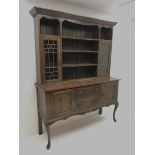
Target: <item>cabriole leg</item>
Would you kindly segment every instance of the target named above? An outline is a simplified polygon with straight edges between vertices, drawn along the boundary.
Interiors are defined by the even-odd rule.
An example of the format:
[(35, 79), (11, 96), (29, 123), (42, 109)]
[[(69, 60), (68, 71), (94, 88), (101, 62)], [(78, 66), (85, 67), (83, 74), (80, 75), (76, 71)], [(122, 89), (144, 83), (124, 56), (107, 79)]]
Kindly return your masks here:
[(47, 132), (48, 140), (47, 149), (50, 149), (51, 144), (50, 137), (50, 125), (45, 125), (46, 130)]
[(38, 89), (36, 89), (37, 91), (37, 105), (38, 119), (38, 131), (40, 136), (43, 132), (42, 127), (42, 120), (39, 110), (39, 104), (38, 93)]
[(38, 122), (39, 134), (40, 135), (43, 133), (42, 128), (42, 121), (39, 111), (38, 113)]
[(115, 123), (117, 121), (115, 117), (115, 114), (119, 104), (118, 101), (115, 105), (115, 107), (113, 113), (113, 119)]
[(102, 108), (103, 107), (99, 108), (99, 115), (103, 114), (102, 113)]

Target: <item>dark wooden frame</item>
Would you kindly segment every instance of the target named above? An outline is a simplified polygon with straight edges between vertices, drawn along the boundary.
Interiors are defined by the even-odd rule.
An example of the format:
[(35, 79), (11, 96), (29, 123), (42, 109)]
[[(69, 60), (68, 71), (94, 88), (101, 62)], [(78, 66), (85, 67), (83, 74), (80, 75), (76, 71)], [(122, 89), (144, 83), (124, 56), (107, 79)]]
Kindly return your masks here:
[[(37, 80), (36, 84), (37, 92), (38, 121), (39, 129), (39, 134), (42, 134), (42, 121), (44, 124), (47, 132), (48, 140), (47, 149), (51, 148), (50, 147), (50, 125), (54, 123), (59, 120), (66, 119), (74, 115), (79, 115), (87, 113), (98, 109), (101, 116), (102, 112), (102, 107), (113, 105), (115, 105), (113, 115), (113, 119), (116, 123), (115, 113), (118, 106), (118, 85), (119, 79), (111, 78), (110, 75), (111, 55), (112, 47), (112, 40), (111, 38), (112, 34), (110, 34), (110, 40), (104, 40), (101, 36), (101, 27), (109, 28), (113, 29), (113, 26), (117, 24), (114, 22), (106, 21), (93, 18), (85, 17), (62, 12), (34, 7), (29, 13), (34, 17), (35, 37), (36, 60), (37, 72)], [(86, 50), (82, 50), (79, 52), (94, 52), (98, 54), (98, 64), (78, 64), (83, 66), (96, 65), (97, 67), (97, 76), (88, 78), (80, 79), (73, 80), (63, 81), (62, 67), (70, 67), (62, 64), (62, 53), (69, 51), (62, 49), (62, 43), (63, 39), (69, 39), (87, 41), (98, 42), (98, 48), (96, 51)], [(43, 44), (43, 39), (54, 39), (58, 41), (58, 78), (57, 80), (45, 80), (45, 58)], [(63, 21), (68, 21), (72, 23), (83, 25), (92, 26), (98, 26), (98, 38), (86, 38), (70, 36), (63, 36), (62, 32), (63, 28), (62, 25)], [(40, 20), (44, 17), (50, 19), (57, 19), (59, 22), (59, 29), (60, 35), (41, 35), (40, 30)], [(108, 44), (110, 48), (108, 60), (108, 66), (106, 74), (99, 74), (100, 70), (99, 66), (102, 64), (100, 60), (101, 58), (101, 53), (103, 49), (99, 48), (102, 43), (104, 44)], [(68, 52), (77, 52), (77, 50), (71, 50)], [(75, 67), (74, 63), (71, 67)]]

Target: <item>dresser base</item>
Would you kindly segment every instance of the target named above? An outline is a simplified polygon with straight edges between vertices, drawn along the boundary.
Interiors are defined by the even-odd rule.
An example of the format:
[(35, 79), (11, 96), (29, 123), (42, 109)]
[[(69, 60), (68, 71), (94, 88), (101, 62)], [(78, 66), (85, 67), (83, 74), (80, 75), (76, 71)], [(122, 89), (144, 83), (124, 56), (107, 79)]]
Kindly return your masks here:
[(118, 80), (114, 79), (116, 80), (112, 80), (99, 84), (95, 84), (82, 87), (78, 87), (70, 88), (63, 90), (55, 90), (49, 91), (49, 87), (47, 91), (39, 86), (37, 87), (38, 111), (38, 120), (39, 134), (40, 136), (43, 132), (42, 127), (42, 122), (44, 123), (47, 134), (48, 140), (47, 149), (50, 149), (51, 144), (50, 137), (50, 126), (54, 123), (60, 120), (64, 120), (72, 116), (76, 115), (80, 115), (84, 114), (97, 110), (99, 115), (102, 115), (102, 109), (103, 107), (107, 107), (111, 105), (115, 105), (113, 113), (113, 119), (115, 123), (116, 121), (115, 114), (118, 107), (118, 103), (117, 99), (118, 93)]

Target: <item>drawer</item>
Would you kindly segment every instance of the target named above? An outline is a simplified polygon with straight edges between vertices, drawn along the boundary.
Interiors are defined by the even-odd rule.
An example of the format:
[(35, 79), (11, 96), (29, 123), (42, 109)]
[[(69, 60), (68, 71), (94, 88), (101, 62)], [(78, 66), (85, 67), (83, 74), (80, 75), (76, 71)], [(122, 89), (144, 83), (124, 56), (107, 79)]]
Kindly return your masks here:
[(80, 88), (76, 88), (75, 91), (75, 99), (86, 98), (93, 96), (95, 96), (100, 93), (101, 93), (101, 85), (92, 85), (94, 86), (89, 86)]

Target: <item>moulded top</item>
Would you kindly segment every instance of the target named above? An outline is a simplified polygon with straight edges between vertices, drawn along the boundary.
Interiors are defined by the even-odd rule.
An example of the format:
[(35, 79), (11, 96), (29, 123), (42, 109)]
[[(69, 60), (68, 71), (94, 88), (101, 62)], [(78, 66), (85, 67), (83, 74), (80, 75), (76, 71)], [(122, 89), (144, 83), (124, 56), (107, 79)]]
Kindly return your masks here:
[(35, 7), (30, 10), (30, 14), (34, 17), (38, 14), (52, 16), (61, 18), (65, 18), (79, 21), (91, 23), (99, 25), (105, 25), (111, 27), (112, 27), (117, 24), (116, 22), (112, 22), (98, 19), (94, 18), (86, 17), (72, 14), (68, 13), (66, 13), (58, 11), (46, 9), (41, 8), (37, 7)]
[(107, 82), (118, 81), (121, 79), (111, 78), (107, 80), (106, 78), (102, 77), (98, 77), (96, 78), (92, 78), (73, 80), (59, 82), (53, 83), (47, 83), (43, 84), (39, 83), (34, 84), (37, 85), (35, 86), (41, 89), (46, 92), (55, 91), (67, 89), (70, 89), (80, 87), (88, 86), (96, 84), (109, 83)]

